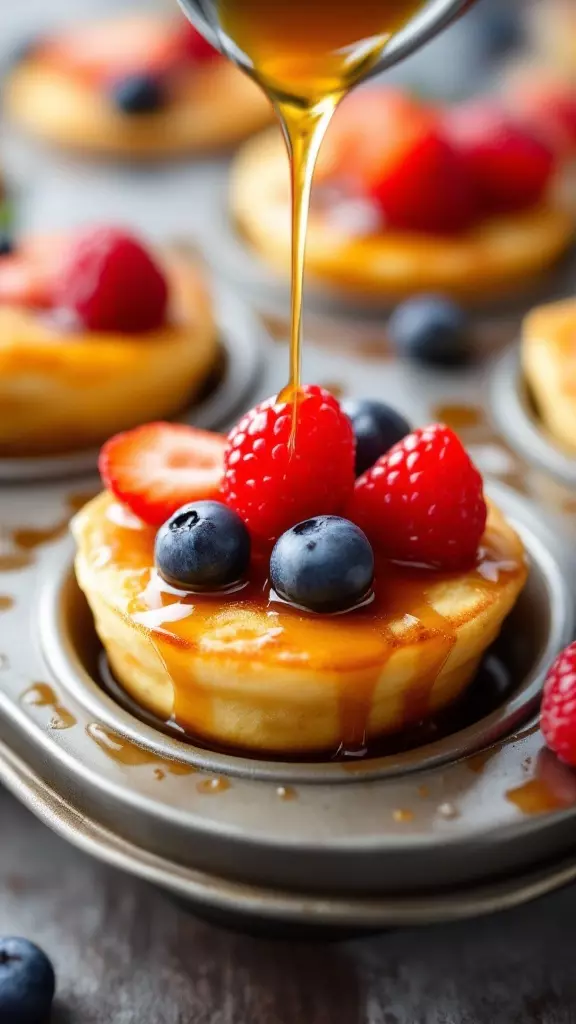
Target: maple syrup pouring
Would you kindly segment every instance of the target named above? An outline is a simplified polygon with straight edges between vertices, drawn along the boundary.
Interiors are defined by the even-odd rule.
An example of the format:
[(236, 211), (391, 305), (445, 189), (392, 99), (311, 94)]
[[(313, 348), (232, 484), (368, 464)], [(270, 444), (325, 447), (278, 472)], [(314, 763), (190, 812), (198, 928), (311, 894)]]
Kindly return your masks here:
[(226, 52), (258, 82), (271, 100), (281, 125), (289, 156), (292, 199), (290, 374), (288, 386), (278, 397), (293, 404), (291, 447), (296, 443), (297, 399), (301, 375), (302, 304), (306, 239), (312, 180), (317, 156), (326, 130), (341, 99), (374, 68), (388, 43), (424, 7), (424, 0), (358, 0), (354, 3), (341, 4), (325, 0), (215, 0), (207, 5), (187, 0), (191, 8), (198, 8), (218, 25), (218, 34)]

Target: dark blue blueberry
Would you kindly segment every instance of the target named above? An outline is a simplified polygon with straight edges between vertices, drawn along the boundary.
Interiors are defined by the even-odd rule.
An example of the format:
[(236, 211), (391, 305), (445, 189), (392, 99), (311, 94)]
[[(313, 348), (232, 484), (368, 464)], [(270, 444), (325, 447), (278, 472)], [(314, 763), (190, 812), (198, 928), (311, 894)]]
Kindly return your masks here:
[(217, 501), (204, 500), (191, 503), (178, 510), (158, 531), (155, 544), (155, 562), (160, 575), (170, 584), (184, 589), (199, 590), (217, 589), (240, 581), (246, 574), (250, 560), (250, 538), (245, 525), (236, 512)]
[(110, 95), (117, 109), (126, 114), (134, 115), (152, 113), (157, 111), (163, 107), (165, 100), (165, 94), (163, 84), (157, 77), (143, 73), (141, 74), (134, 74), (115, 81), (111, 86)]
[(333, 516), (319, 516), (300, 523), (283, 534), (276, 543), (271, 556), (270, 571), (272, 587), (278, 596), (292, 603), (313, 611), (327, 613), (351, 609), (369, 595), (374, 575), (374, 558), (371, 546), (365, 535), (356, 525), (345, 519)]
[(403, 417), (388, 405), (377, 401), (356, 399), (347, 399), (341, 402), (342, 409), (351, 421), (356, 439), (356, 476), (360, 475), (373, 466), (379, 457), (387, 452), (395, 444), (404, 438), (411, 431), (411, 427)]
[(44, 953), (36, 946), (24, 938), (0, 938), (0, 1021), (4, 1024), (47, 1024), (55, 991), (55, 977), (52, 965)]
[(442, 296), (423, 295), (413, 297), (397, 307), (390, 319), (388, 327), (390, 338), (398, 354), (422, 363), (444, 367), (459, 366), (471, 361), (472, 345), (468, 318), (462, 309), (452, 301)]
[(8, 232), (0, 230), (0, 257), (6, 256), (12, 254), (14, 251), (15, 245), (12, 236)]

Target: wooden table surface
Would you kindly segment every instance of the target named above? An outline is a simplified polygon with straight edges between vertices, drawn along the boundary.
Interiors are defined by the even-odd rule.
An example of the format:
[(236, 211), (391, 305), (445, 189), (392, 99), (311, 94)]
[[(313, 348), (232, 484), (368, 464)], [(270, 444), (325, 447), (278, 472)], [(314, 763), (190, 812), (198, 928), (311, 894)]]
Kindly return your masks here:
[(55, 961), (58, 978), (58, 999), (53, 1024), (574, 1024), (576, 1020), (576, 889), (567, 890), (534, 905), (488, 919), (443, 927), (388, 933), (378, 937), (331, 944), (256, 939), (205, 924), (141, 882), (89, 859), (55, 836), (0, 789), (0, 933), (24, 935), (39, 942)]

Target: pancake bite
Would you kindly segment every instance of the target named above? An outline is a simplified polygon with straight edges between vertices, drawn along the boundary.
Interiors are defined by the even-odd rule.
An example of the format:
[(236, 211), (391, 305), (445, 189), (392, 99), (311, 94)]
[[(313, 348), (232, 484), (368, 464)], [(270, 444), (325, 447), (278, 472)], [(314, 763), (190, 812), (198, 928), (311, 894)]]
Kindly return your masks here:
[[(257, 754), (293, 757), (367, 751), (376, 741), (415, 726), (461, 696), (522, 590), (527, 574), (522, 542), (498, 510), (484, 502), (482, 479), (455, 434), (440, 424), (407, 434), (389, 448), (403, 420), (373, 402), (354, 413), (360, 436), (336, 400), (319, 386), (305, 386), (298, 394), (298, 425), (293, 439), (293, 402), (274, 397), (245, 415), (227, 440), (188, 428), (157, 424), (112, 438), (101, 451), (100, 468), (105, 490), (76, 516), (72, 528), (77, 543), (76, 576), (93, 613), (95, 625), (117, 680), (138, 704), (207, 744)], [(368, 453), (377, 461), (355, 479), (355, 472), (365, 466)]]
[(576, 454), (576, 299), (570, 298), (565, 300), (539, 307), (531, 312), (524, 321), (521, 346), (522, 364), (527, 384), (544, 428), (561, 446)]
[(259, 89), (214, 50), (187, 21), (167, 19), (146, 14), (134, 14), (101, 22), (81, 24), (39, 41), (30, 48), (10, 74), (4, 88), (5, 111), (12, 120), (33, 135), (64, 149), (133, 160), (173, 157), (231, 147), (271, 121), (271, 108)]
[[(418, 292), (438, 292), (462, 300), (481, 302), (518, 293), (552, 267), (574, 239), (575, 204), (567, 202), (556, 187), (564, 172), (563, 162), (537, 134), (491, 103), (473, 104), (442, 111), (378, 86), (351, 95), (336, 114), (319, 155), (307, 243), (307, 267), (310, 279), (367, 302), (391, 302)], [(290, 249), (290, 197), (286, 153), (279, 133), (269, 132), (247, 143), (236, 159), (231, 178), (231, 212), (237, 228), (254, 250), (272, 267), (287, 274)]]
[(67, 453), (100, 444), (110, 434), (152, 418), (178, 415), (188, 407), (218, 358), (217, 333), (209, 294), (198, 268), (185, 258), (171, 253), (153, 253), (129, 233), (113, 227), (101, 227), (58, 238), (24, 240), (0, 255), (0, 454), (7, 457)]

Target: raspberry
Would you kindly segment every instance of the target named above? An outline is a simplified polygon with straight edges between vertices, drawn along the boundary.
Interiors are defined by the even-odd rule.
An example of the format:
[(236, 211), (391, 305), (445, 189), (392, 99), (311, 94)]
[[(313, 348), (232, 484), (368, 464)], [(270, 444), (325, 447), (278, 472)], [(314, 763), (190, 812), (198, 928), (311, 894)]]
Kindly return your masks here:
[(64, 258), (55, 293), (55, 304), (90, 331), (117, 331), (127, 333), (139, 333), (159, 328), (165, 321), (168, 298), (168, 288), (163, 272), (139, 241), (124, 231), (108, 226), (84, 231), (75, 238)]
[(576, 643), (573, 643), (560, 653), (549, 670), (545, 681), (540, 723), (542, 732), (547, 745), (562, 761), (576, 767)]
[(239, 513), (258, 544), (268, 546), (290, 527), (312, 516), (339, 513), (351, 496), (354, 480), (355, 442), (351, 424), (334, 397), (320, 386), (305, 386), (299, 392), (297, 426), (294, 450), (290, 445), (293, 404), (273, 397), (246, 414), (229, 436), (229, 445), (226, 453), (223, 492), (227, 504)]
[(460, 441), (450, 428), (436, 424), (411, 433), (377, 461), (373, 467), (356, 481), (354, 493), (347, 515), (365, 531), (377, 550), (389, 559), (452, 571), (468, 568), (474, 564), (479, 543), (485, 528), (487, 512), (481, 476), (471, 461)]

